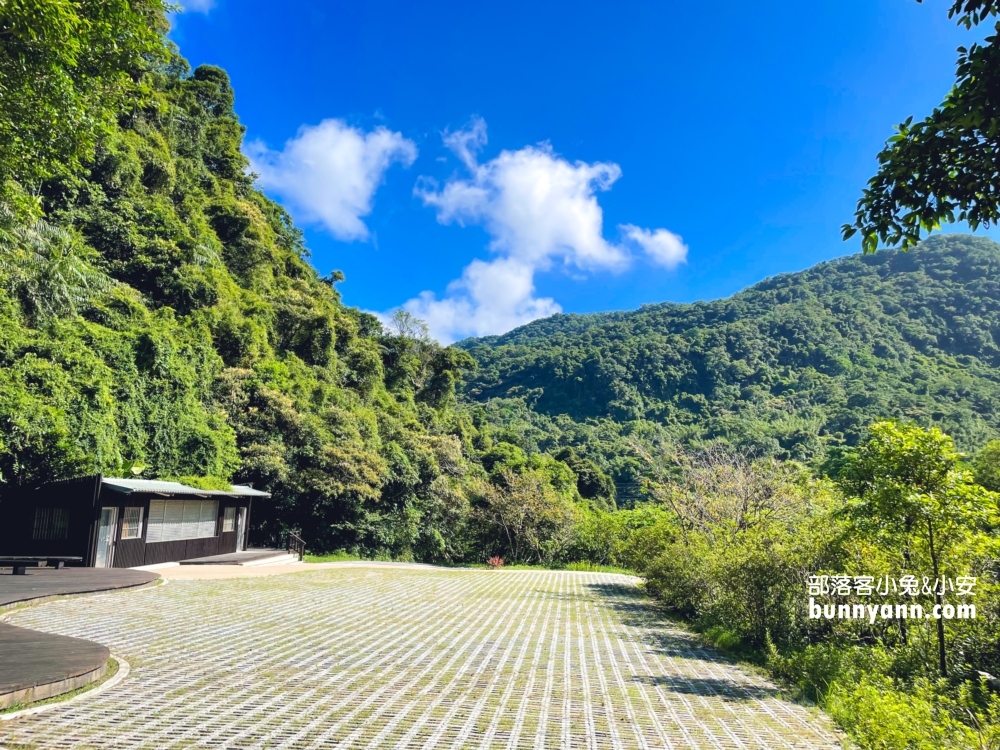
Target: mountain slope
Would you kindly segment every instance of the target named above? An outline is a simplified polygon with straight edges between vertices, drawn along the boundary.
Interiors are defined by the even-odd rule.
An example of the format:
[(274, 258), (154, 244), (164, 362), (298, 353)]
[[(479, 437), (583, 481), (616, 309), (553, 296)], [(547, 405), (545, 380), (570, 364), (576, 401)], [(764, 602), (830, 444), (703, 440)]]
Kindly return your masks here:
[(52, 173), (32, 187), (38, 210), (30, 217), (0, 201), (0, 484), (29, 484), (85, 473), (115, 473), (141, 462), (148, 477), (200, 477), (207, 482), (247, 481), (274, 493), (274, 501), (258, 504), (254, 518), (262, 542), (289, 525), (302, 529), (312, 550), (347, 548), (363, 553), (448, 560), (456, 524), (446, 518), (441, 504), (465, 502), (457, 487), (466, 470), (467, 420), (455, 410), (453, 384), (469, 357), (460, 352), (384, 331), (375, 318), (343, 305), (334, 283), (343, 277), (319, 278), (288, 215), (255, 187), (240, 148), (244, 130), (233, 111), (234, 93), (223, 70), (205, 65), (192, 72), (163, 37), (161, 55), (142, 76), (145, 98), (126, 107), (83, 160), (56, 163)]
[(760, 452), (809, 460), (821, 456), (828, 445), (854, 444), (874, 419), (895, 416), (940, 426), (970, 450), (1000, 433), (1000, 245), (983, 238), (953, 235), (931, 238), (913, 251), (857, 255), (769, 279), (727, 299), (705, 303), (648, 305), (631, 312), (588, 315), (555, 315), (499, 336), (460, 342), (480, 366), (464, 383), (463, 399), (486, 408), (480, 417), (551, 448), (543, 433), (554, 428), (560, 443), (589, 443), (595, 430), (609, 440), (627, 430), (652, 428), (651, 421), (684, 442), (724, 439)]

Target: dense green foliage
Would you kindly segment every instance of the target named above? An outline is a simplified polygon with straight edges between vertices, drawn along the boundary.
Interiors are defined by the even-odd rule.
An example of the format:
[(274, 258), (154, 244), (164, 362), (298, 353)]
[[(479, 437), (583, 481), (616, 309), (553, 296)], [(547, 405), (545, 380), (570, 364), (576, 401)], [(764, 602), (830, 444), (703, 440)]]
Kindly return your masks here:
[(3, 0), (0, 4), (0, 195), (28, 207), (23, 189), (34, 190), (39, 180), (49, 176), (64, 164), (76, 166), (89, 157), (97, 138), (111, 131), (120, 116), (144, 100), (147, 94), (143, 73), (167, 57), (168, 51), (160, 35), (166, 28), (162, 0)]
[[(654, 469), (648, 481), (652, 503), (643, 510), (663, 513), (657, 522), (640, 527), (618, 523), (611, 529), (611, 564), (630, 564), (645, 576), (647, 588), (674, 614), (688, 620), (707, 642), (759, 663), (826, 708), (861, 748), (881, 749), (995, 747), (1000, 738), (1000, 698), (989, 682), (1000, 670), (1000, 592), (996, 580), (998, 496), (975, 484), (946, 435), (910, 424), (881, 422), (871, 426), (871, 437), (846, 455), (836, 481), (816, 478), (798, 462), (754, 457), (718, 444), (690, 451), (667, 443), (646, 456)], [(928, 614), (936, 604), (975, 604), (976, 619), (831, 619), (811, 612), (822, 605), (920, 604)], [(877, 581), (907, 575), (923, 581), (972, 575), (977, 579), (972, 597), (932, 587), (914, 594), (879, 593)], [(830, 576), (827, 592), (809, 592), (810, 576)], [(871, 576), (872, 590), (866, 593), (855, 586), (853, 576)], [(618, 511), (607, 519), (634, 519), (638, 511)], [(838, 591), (834, 576), (850, 576), (846, 591)]]
[[(976, 671), (1000, 673), (1000, 598), (996, 578), (1000, 432), (1000, 245), (973, 237), (936, 237), (912, 252), (851, 257), (766, 281), (727, 300), (591, 316), (554, 316), (501, 336), (444, 348), (429, 339), (424, 324), (401, 312), (386, 324), (342, 303), (336, 285), (342, 274), (319, 278), (288, 215), (256, 187), (240, 148), (243, 135), (227, 74), (209, 65), (192, 71), (165, 39), (162, 7), (149, 2), (0, 2), (0, 484), (26, 485), (92, 471), (175, 478), (209, 489), (247, 481), (274, 494), (255, 508), (253, 533), (264, 542), (288, 527), (300, 528), (312, 552), (445, 562), (483, 562), (626, 568), (643, 575), (652, 594), (716, 645), (746, 654), (823, 704), (863, 748), (994, 746), (1000, 739), (1000, 701)], [(811, 619), (805, 594), (807, 575), (977, 575), (976, 620), (911, 622)], [(926, 594), (919, 599), (929, 607), (946, 595)]]
[[(933, 581), (946, 574), (960, 575), (964, 572), (953, 563), (971, 534), (993, 527), (997, 520), (996, 498), (974, 482), (972, 473), (962, 466), (961, 455), (954, 449), (951, 439), (935, 429), (927, 431), (915, 427), (881, 423), (873, 426), (869, 440), (849, 456), (840, 472), (841, 482), (848, 496), (855, 498), (844, 510), (858, 536), (870, 538), (885, 548), (902, 550), (901, 565), (912, 569), (916, 555), (922, 553), (927, 562), (924, 571)], [(943, 621), (938, 621), (939, 666), (943, 677), (947, 676), (946, 648)], [(935, 602), (943, 603), (943, 592), (938, 592)]]
[(636, 465), (625, 459), (629, 436), (644, 438), (662, 432), (689, 446), (719, 440), (758, 454), (818, 463), (833, 448), (858, 444), (871, 422), (890, 415), (940, 427), (968, 451), (1000, 434), (1000, 244), (969, 236), (934, 237), (913, 251), (851, 256), (800, 272), (774, 277), (724, 300), (686, 305), (650, 305), (633, 312), (586, 315), (559, 315), (535, 322), (504, 335), (460, 343), (480, 364), (465, 384), (464, 397), (481, 408), (479, 419), (493, 423), (508, 441), (552, 451), (571, 445), (623, 481), (630, 481)]
[[(149, 28), (165, 27), (161, 13), (139, 3), (47, 4), (39, 19), (30, 4), (2, 5), (4, 25), (41, 39), (31, 24), (64, 23), (66, 49), (45, 52), (37, 64), (70, 66), (58, 90), (35, 89), (35, 108), (4, 109), (0, 154), (16, 152), (20, 138), (46, 143), (42, 129), (60, 106), (100, 124), (82, 142), (30, 160), (45, 169), (28, 175), (18, 163), (0, 162), (6, 182), (37, 193), (39, 201), (35, 217), (7, 204), (0, 217), (0, 479), (23, 485), (84, 472), (116, 473), (135, 461), (145, 465), (144, 476), (201, 477), (247, 482), (274, 492), (274, 502), (258, 505), (255, 531), (264, 538), (287, 526), (300, 526), (315, 549), (347, 548), (374, 554), (448, 560), (454, 525), (447, 508), (469, 471), (463, 451), (475, 431), (455, 409), (453, 387), (460, 369), (472, 365), (466, 354), (384, 330), (374, 318), (342, 305), (332, 278), (319, 279), (287, 214), (255, 188), (240, 150), (243, 130), (233, 111), (234, 95), (225, 72), (205, 65), (192, 73), (162, 37), (127, 41), (134, 18), (153, 13)], [(103, 17), (124, 56), (86, 62), (90, 52), (66, 36), (76, 28), (71, 13), (81, 13), (80, 28), (97, 35)], [(136, 76), (145, 96), (124, 105), (119, 82)], [(132, 70), (133, 54), (147, 64), (147, 71)], [(69, 115), (61, 125), (73, 132), (76, 120)]]
[[(960, 48), (955, 83), (940, 106), (924, 119), (914, 123), (912, 117), (901, 123), (878, 156), (879, 169), (859, 200), (854, 222), (843, 226), (845, 240), (860, 232), (864, 252), (874, 252), (880, 245), (908, 248), (918, 243), (922, 234), (939, 228), (945, 222), (966, 221), (974, 228), (1000, 223), (1000, 165), (997, 160), (1000, 136), (1000, 22), (984, 43)], [(1000, 10), (997, 0), (955, 0), (948, 14), (968, 29), (997, 15)]]
[(976, 455), (974, 464), (975, 478), (977, 483), (994, 492), (1000, 492), (1000, 440), (993, 440), (986, 444)]

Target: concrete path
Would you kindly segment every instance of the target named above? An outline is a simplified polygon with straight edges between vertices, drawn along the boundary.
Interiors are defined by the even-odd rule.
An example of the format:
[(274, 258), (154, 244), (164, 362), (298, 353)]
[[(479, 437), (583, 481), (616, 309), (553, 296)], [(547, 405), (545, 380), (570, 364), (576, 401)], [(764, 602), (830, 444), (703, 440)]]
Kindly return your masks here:
[(685, 632), (661, 621), (627, 576), (565, 572), (416, 569), (338, 565), (323, 571), (222, 580), (170, 580), (163, 586), (51, 602), (13, 614), (12, 623), (102, 641), (130, 662), (133, 671), (124, 683), (84, 701), (0, 725), (0, 744), (56, 750), (64, 748), (215, 748), (221, 750), (361, 748), (839, 748), (839, 742), (824, 715), (784, 700), (772, 684), (697, 646)]
[[(188, 580), (213, 580), (233, 578), (245, 578), (262, 577), (331, 569), (356, 568), (382, 568), (436, 571), (446, 570), (438, 566), (416, 563), (406, 563), (371, 561), (344, 561), (342, 562), (314, 563), (297, 562), (277, 565), (251, 566), (229, 565), (195, 566), (177, 566), (158, 568), (157, 572), (165, 579)], [(454, 572), (477, 572), (476, 569), (455, 568)]]

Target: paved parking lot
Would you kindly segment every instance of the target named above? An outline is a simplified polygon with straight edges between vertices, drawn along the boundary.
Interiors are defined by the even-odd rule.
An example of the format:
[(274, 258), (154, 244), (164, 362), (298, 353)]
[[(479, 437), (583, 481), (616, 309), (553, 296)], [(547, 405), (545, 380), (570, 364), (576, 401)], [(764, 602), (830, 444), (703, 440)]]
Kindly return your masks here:
[(275, 576), (221, 580), (177, 580), (152, 588), (54, 601), (10, 614), (11, 623), (102, 642), (129, 661), (133, 671), (122, 684), (78, 702), (0, 725), (0, 745), (45, 749), (68, 748), (217, 748), (224, 750), (355, 748), (839, 748), (840, 744), (823, 715), (783, 699), (769, 682), (697, 647), (684, 632), (660, 620), (629, 577), (604, 574), (530, 571), (461, 571), (354, 567)]

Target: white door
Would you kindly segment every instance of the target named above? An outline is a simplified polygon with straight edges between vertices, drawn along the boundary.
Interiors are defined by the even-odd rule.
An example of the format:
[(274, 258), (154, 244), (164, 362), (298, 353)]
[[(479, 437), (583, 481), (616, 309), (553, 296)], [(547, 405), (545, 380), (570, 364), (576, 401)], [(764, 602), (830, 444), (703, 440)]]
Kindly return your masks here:
[(110, 568), (113, 564), (115, 542), (117, 527), (118, 507), (102, 507), (100, 516), (95, 563), (95, 567)]
[(238, 507), (238, 522), (237, 527), (238, 531), (237, 544), (237, 550), (244, 550), (246, 547), (246, 531), (247, 509), (244, 507)]

